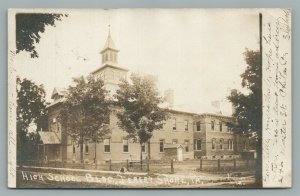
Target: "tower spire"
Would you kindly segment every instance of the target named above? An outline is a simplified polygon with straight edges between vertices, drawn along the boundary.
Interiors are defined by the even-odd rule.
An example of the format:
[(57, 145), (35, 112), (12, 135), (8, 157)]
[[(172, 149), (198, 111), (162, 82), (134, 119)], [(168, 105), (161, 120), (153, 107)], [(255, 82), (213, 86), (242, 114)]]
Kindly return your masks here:
[(110, 21), (110, 17), (109, 15), (109, 19), (108, 30), (108, 36), (110, 36), (110, 26), (111, 28)]
[(107, 64), (116, 65), (118, 63), (117, 60), (117, 54), (119, 51), (115, 45), (112, 39), (111, 35), (110, 26), (111, 28), (110, 19), (109, 17), (108, 30), (108, 36), (106, 41), (104, 47), (100, 53), (102, 54), (102, 62), (103, 64)]

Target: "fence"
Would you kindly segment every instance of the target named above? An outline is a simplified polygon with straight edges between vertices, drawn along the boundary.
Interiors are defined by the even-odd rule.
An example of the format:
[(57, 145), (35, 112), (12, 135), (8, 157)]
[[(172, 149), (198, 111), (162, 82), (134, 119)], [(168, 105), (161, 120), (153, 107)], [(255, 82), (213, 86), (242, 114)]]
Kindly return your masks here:
[(116, 161), (109, 160), (104, 163), (100, 164), (94, 163), (77, 163), (62, 161), (56, 161), (56, 160), (44, 162), (45, 161), (28, 161), (25, 165), (31, 166), (48, 167), (62, 168), (83, 169), (99, 170), (108, 171), (119, 171), (124, 172), (128, 171), (133, 172), (140, 172), (163, 173), (173, 173), (190, 171), (207, 172), (219, 172), (250, 171), (254, 171), (256, 166), (256, 160), (252, 159), (225, 159), (227, 160), (219, 159), (214, 160), (200, 159), (193, 160), (188, 160), (180, 162), (171, 160), (159, 160), (161, 161), (154, 160), (133, 161), (128, 160)]

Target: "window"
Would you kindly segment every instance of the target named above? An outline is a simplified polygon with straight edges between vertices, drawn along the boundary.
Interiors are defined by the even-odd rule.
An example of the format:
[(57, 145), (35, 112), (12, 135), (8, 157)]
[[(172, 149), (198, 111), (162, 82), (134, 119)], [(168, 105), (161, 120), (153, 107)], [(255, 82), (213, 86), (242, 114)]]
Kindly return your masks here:
[(233, 150), (233, 140), (229, 139), (228, 142), (228, 148), (229, 150)]
[(227, 132), (231, 132), (232, 130), (232, 124), (228, 123), (226, 124), (227, 128)]
[(177, 139), (173, 139), (172, 142), (172, 144), (177, 144), (178, 142), (178, 140)]
[(196, 123), (196, 131), (200, 132), (199, 131), (201, 130), (201, 128), (200, 124), (201, 126), (200, 121), (199, 121), (197, 122)]
[(164, 140), (159, 140), (159, 146), (160, 150), (159, 148), (160, 152), (164, 152)]
[(223, 146), (224, 140), (222, 139), (220, 139), (220, 149), (223, 150), (224, 149)]
[(211, 121), (211, 130), (214, 130), (214, 126), (215, 122), (213, 121)]
[(172, 120), (172, 129), (175, 130), (176, 130), (176, 119), (174, 117)]
[(189, 140), (185, 140), (184, 142), (185, 146), (185, 151), (188, 152), (189, 152)]
[(212, 150), (215, 150), (216, 148), (216, 139), (212, 139)]
[(86, 141), (85, 148), (85, 153), (88, 154), (89, 152), (89, 147), (87, 142)]
[(195, 139), (194, 142), (194, 150), (201, 150), (201, 140), (199, 139)]
[(144, 142), (141, 146), (141, 149), (144, 154), (146, 151), (145, 144)]
[(105, 139), (104, 142), (104, 152), (110, 152), (110, 139)]
[(222, 122), (220, 122), (219, 126), (220, 132), (224, 131), (221, 129), (223, 129)]
[(184, 121), (185, 131), (188, 131), (188, 120), (186, 120)]
[(128, 152), (128, 148), (129, 150), (128, 145), (128, 139), (123, 139), (123, 152)]
[(57, 132), (60, 132), (61, 128), (61, 124), (59, 123), (57, 123)]
[(107, 125), (111, 124), (110, 123), (110, 114), (109, 114), (105, 116), (104, 123)]

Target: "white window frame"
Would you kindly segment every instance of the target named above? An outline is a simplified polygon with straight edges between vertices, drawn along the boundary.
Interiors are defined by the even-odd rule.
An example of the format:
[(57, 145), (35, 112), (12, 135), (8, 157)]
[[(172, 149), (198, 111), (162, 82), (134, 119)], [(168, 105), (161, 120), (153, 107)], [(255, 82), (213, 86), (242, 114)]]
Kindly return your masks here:
[[(159, 142), (159, 151), (160, 153), (164, 153), (166, 151), (164, 150), (165, 140), (164, 139), (160, 139)], [(162, 143), (162, 147), (163, 147), (161, 152), (161, 141)]]
[(189, 130), (189, 124), (188, 126), (189, 122), (188, 120), (184, 120), (184, 130), (187, 131)]
[(228, 142), (228, 149), (229, 151), (233, 151), (233, 146), (234, 144), (232, 139), (229, 139)]
[[(216, 145), (216, 139), (214, 137), (211, 141), (212, 145), (211, 148), (214, 152), (215, 151), (217, 146)], [(213, 149), (213, 147), (214, 147), (214, 148)]]
[(175, 131), (177, 130), (177, 125), (176, 118), (172, 118), (172, 130)]
[[(103, 141), (103, 147), (104, 153), (111, 153), (111, 139), (109, 138), (105, 139)], [(106, 151), (106, 150), (105, 146), (109, 146), (109, 151)], [(108, 144), (106, 144), (107, 142), (105, 141), (108, 141)]]
[[(196, 151), (201, 151), (202, 149), (202, 143), (201, 139), (194, 139), (194, 146), (195, 144), (194, 149)], [(196, 148), (198, 147), (198, 142), (200, 142), (200, 149)]]
[[(201, 130), (201, 123), (202, 122), (198, 121), (196, 123), (196, 132), (200, 132)], [(199, 131), (198, 128), (198, 123), (199, 125)]]
[[(129, 153), (129, 140), (127, 139), (123, 139), (122, 144), (123, 144), (122, 147), (122, 152), (125, 153)], [(127, 151), (124, 151), (124, 147), (127, 146)]]
[[(224, 139), (222, 138), (221, 137), (220, 142), (219, 144), (221, 145), (219, 145), (220, 149), (220, 150), (224, 150)], [(222, 148), (221, 149), (221, 147), (222, 147)]]

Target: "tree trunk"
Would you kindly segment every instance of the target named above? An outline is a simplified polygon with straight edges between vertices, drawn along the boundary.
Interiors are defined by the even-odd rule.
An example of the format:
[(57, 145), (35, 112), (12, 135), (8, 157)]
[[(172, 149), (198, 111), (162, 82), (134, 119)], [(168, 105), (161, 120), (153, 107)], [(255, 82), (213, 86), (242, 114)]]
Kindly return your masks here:
[(83, 138), (81, 135), (80, 142), (80, 158), (82, 164), (83, 162)]
[(97, 141), (95, 141), (95, 148), (94, 152), (95, 150), (94, 154), (95, 152), (94, 157), (94, 162), (96, 165), (97, 160), (97, 156), (96, 151), (97, 147), (96, 144), (97, 146)]
[(142, 143), (140, 143), (140, 165), (142, 171)]
[(262, 187), (262, 139), (260, 136), (258, 139), (258, 143), (256, 147), (257, 158), (256, 161), (256, 170), (255, 177), (256, 183), (258, 187)]
[(150, 138), (147, 143), (147, 157), (149, 161), (151, 158), (150, 149), (151, 151), (150, 146)]

